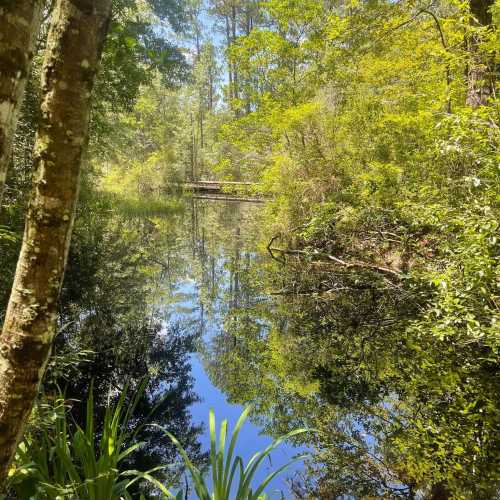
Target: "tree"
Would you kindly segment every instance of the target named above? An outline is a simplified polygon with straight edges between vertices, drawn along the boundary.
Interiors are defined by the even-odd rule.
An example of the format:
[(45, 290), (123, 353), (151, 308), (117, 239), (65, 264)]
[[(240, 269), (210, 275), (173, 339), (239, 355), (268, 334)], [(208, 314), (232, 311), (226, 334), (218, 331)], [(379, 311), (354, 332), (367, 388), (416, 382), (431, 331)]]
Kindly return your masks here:
[(13, 137), (16, 127), (19, 110), (21, 106), (25, 85), (27, 81), (42, 17), (42, 10), (45, 0), (6, 0), (0, 7), (0, 24), (2, 31), (0, 41), (0, 212), (2, 203), (8, 167), (11, 160), (11, 152)]
[(483, 31), (492, 29), (492, 14), (493, 0), (470, 0), (469, 4), (470, 8), (470, 29), (468, 35), (468, 41), (469, 57), (467, 69), (468, 86), (467, 95), (467, 104), (474, 108), (485, 104), (490, 96), (494, 93), (495, 83), (495, 69), (491, 66), (496, 63), (488, 59), (488, 54), (482, 49), (481, 44), (484, 37)]
[(35, 146), (35, 165), (37, 169), (34, 193), (29, 206), (21, 251), (0, 342), (0, 482), (4, 479), (33, 402), (46, 365), (55, 333), (57, 305), (69, 247), (79, 186), (80, 171), (83, 149), (87, 142), (92, 88), (108, 26), (111, 10), (111, 0), (58, 0), (54, 10), (44, 63), (42, 89), (43, 93), (42, 114)]
[(220, 30), (224, 33), (226, 46), (226, 52), (228, 71), (228, 79), (227, 100), (232, 108), (233, 100), (238, 99), (238, 72), (233, 60), (230, 55), (230, 48), (237, 38), (238, 32), (238, 16), (241, 6), (241, 0), (211, 0), (211, 11), (218, 19), (221, 25), (219, 26)]

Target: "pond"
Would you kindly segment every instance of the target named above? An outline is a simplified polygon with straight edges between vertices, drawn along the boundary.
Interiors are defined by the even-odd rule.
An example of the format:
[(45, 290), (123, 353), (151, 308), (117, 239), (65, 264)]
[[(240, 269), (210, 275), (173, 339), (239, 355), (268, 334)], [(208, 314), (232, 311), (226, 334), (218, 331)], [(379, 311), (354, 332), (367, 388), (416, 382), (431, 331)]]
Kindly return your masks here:
[[(246, 460), (276, 437), (296, 428), (309, 427), (318, 431), (277, 449), (258, 475), (258, 481), (305, 450), (314, 450), (311, 461), (296, 464), (270, 486), (275, 497), (325, 499), (351, 497), (421, 498), (441, 485), (426, 483), (418, 470), (449, 472), (448, 453), (451, 449), (454, 474), (465, 475), (463, 461), (494, 477), (498, 443), (498, 382), (495, 360), (484, 357), (481, 368), (471, 364), (475, 349), (467, 343), (454, 349), (436, 337), (414, 329), (426, 304), (425, 283), (387, 279), (387, 275), (356, 267), (334, 266), (311, 252), (293, 251), (304, 246), (304, 228), (283, 238), (273, 237), (274, 257), (265, 246), (271, 236), (265, 222), (268, 209), (264, 204), (170, 196), (164, 200), (128, 201), (83, 189), (60, 302), (57, 337), (43, 386), (39, 422), (45, 424), (44, 411), (62, 390), (73, 420), (85, 423), (85, 401), (93, 384), (94, 416), (99, 436), (106, 407), (124, 392), (134, 394), (146, 373), (149, 381), (130, 424), (140, 445), (123, 463), (125, 469), (149, 470), (163, 463), (168, 465), (161, 478), (166, 484), (182, 471), (177, 451), (161, 429), (144, 423), (159, 424), (178, 438), (196, 464), (205, 464), (209, 443), (207, 426), (209, 409), (214, 409), (218, 423), (228, 418), (230, 431), (246, 404), (251, 402), (254, 409), (240, 436), (237, 452)], [(0, 286), (2, 308), (7, 303), (18, 248), (4, 244), (9, 250), (9, 270)], [(341, 243), (329, 237), (327, 252), (336, 254)]]
[[(41, 422), (45, 421), (43, 415), (62, 391), (72, 420), (84, 425), (86, 420), (86, 401), (93, 386), (93, 411), (97, 437), (101, 432), (106, 408), (124, 392), (131, 401), (134, 394), (142, 394), (129, 427), (135, 433), (130, 444), (143, 443), (122, 463), (124, 468), (145, 471), (164, 464), (168, 467), (158, 475), (166, 484), (177, 477), (183, 467), (175, 446), (155, 424), (163, 427), (178, 438), (195, 464), (204, 465), (209, 447), (208, 424), (209, 409), (214, 409), (218, 425), (227, 418), (230, 433), (247, 403), (253, 403), (252, 414), (243, 427), (236, 451), (245, 461), (271, 443), (272, 439), (302, 425), (299, 421), (280, 427), (272, 424), (276, 404), (284, 405), (268, 384), (275, 376), (259, 358), (270, 334), (276, 310), (266, 279), (272, 261), (263, 244), (263, 203), (200, 199), (174, 196), (153, 200), (129, 200), (102, 192), (96, 193), (83, 188), (60, 299), (58, 332), (44, 381), (40, 401)], [(304, 451), (302, 442), (282, 444), (263, 465), (254, 481), (260, 481)], [(288, 477), (302, 470), (304, 464), (297, 462), (283, 475), (273, 480), (268, 489), (275, 497), (288, 496)], [(1, 286), (2, 307), (6, 305), (11, 284), (10, 279)], [(9, 275), (14, 275), (16, 248), (12, 246)], [(146, 374), (148, 379), (144, 393), (139, 390)], [(137, 482), (132, 493), (139, 495)]]
[[(224, 418), (228, 419), (230, 432), (244, 408), (241, 400), (237, 402), (230, 398), (220, 386), (228, 383), (233, 386), (250, 383), (258, 386), (258, 380), (239, 380), (238, 377), (248, 377), (247, 373), (217, 365), (227, 358), (226, 353), (234, 353), (239, 349), (236, 332), (241, 332), (245, 322), (256, 324), (262, 330), (254, 334), (263, 336), (269, 327), (263, 319), (254, 317), (255, 306), (271, 308), (270, 296), (266, 295), (261, 274), (264, 263), (270, 259), (267, 253), (258, 248), (262, 237), (260, 217), (263, 205), (257, 203), (192, 199), (180, 217), (181, 236), (159, 257), (166, 263), (176, 262), (175, 266), (166, 264), (161, 287), (156, 306), (161, 308), (170, 322), (194, 329), (198, 333), (197, 352), (190, 357), (195, 392), (201, 399), (190, 407), (194, 423), (199, 424), (207, 421), (209, 409), (214, 408), (218, 424)], [(263, 450), (272, 440), (262, 429), (257, 420), (247, 420), (239, 439), (237, 453), (247, 462), (256, 451)], [(288, 462), (303, 449), (287, 443), (275, 450), (256, 476), (256, 482), (260, 482), (270, 473)], [(270, 484), (268, 491), (275, 491), (274, 497), (279, 499), (281, 490), (286, 495), (289, 490), (286, 478), (302, 467), (298, 462)], [(204, 448), (209, 449), (208, 429), (200, 437)], [(233, 379), (218, 385), (218, 378), (221, 374)], [(250, 376), (257, 377), (257, 372)]]

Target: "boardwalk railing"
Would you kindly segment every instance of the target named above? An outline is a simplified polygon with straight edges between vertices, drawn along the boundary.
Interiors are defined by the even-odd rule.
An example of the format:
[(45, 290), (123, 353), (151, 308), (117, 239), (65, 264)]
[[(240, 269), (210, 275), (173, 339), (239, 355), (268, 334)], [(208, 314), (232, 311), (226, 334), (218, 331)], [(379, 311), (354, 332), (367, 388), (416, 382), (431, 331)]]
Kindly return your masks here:
[(193, 194), (193, 198), (199, 199), (234, 201), (261, 202), (265, 202), (266, 196), (258, 190), (259, 183), (240, 181), (224, 181), (201, 180), (196, 181), (177, 183), (172, 183), (168, 186), (172, 189), (189, 192)]
[(178, 186), (184, 189), (196, 192), (232, 192), (245, 191), (247, 192), (259, 184), (249, 182), (227, 181), (206, 181), (202, 180), (200, 181), (179, 183)]

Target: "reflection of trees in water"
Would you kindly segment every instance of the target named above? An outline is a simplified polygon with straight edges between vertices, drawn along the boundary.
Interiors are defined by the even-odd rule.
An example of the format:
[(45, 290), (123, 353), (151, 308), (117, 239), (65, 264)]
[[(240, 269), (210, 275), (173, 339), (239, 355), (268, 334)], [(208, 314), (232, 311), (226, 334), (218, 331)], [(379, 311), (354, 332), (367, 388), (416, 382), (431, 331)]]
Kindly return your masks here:
[[(195, 252), (200, 264), (200, 300), (202, 308), (205, 307), (217, 316), (218, 331), (210, 346), (211, 349), (235, 349), (237, 344), (236, 328), (243, 323), (250, 326), (251, 315), (246, 313), (254, 302), (260, 300), (261, 294), (259, 289), (257, 276), (260, 271), (259, 264), (261, 260), (254, 248), (258, 237), (258, 206), (241, 203), (211, 203), (197, 208), (198, 218), (203, 217), (203, 225), (198, 234), (198, 247), (201, 251)], [(210, 249), (207, 254), (206, 248)]]
[[(310, 443), (317, 450), (309, 472), (294, 481), (293, 488), (299, 498), (335, 498), (341, 495), (410, 497), (419, 489), (430, 495), (438, 493), (442, 478), (453, 471), (452, 479), (480, 494), (488, 494), (485, 485), (491, 478), (495, 441), (491, 434), (496, 420), (493, 414), (498, 393), (493, 372), (483, 360), (471, 365), (472, 346), (449, 346), (432, 336), (415, 335), (408, 327), (425, 305), (415, 298), (428, 294), (417, 283), (392, 285), (383, 277), (367, 270), (336, 270), (335, 274), (325, 263), (288, 260), (288, 266), (277, 265), (258, 254), (255, 249), (258, 232), (258, 206), (194, 201), (186, 203), (186, 213), (155, 221), (143, 229), (146, 241), (154, 241), (154, 252), (135, 254), (133, 246), (115, 257), (111, 236), (106, 237), (110, 254), (95, 268), (102, 269), (107, 285), (100, 284), (93, 274), (85, 289), (95, 290), (88, 311), (96, 304), (124, 324), (140, 329), (140, 338), (155, 337), (156, 322), (174, 317), (182, 319), (191, 339), (202, 333), (206, 341), (201, 348), (204, 362), (212, 382), (226, 393), (232, 403), (256, 402), (262, 424), (271, 433), (280, 434), (295, 426), (310, 425), (320, 431)], [(145, 260), (162, 272), (155, 286), (160, 299), (148, 325), (143, 324), (151, 280), (140, 281), (134, 273), (130, 280), (127, 271)], [(112, 297), (125, 297), (115, 290), (128, 290), (123, 310), (119, 300), (112, 306), (107, 306), (108, 296), (98, 291), (107, 289)], [(138, 346), (134, 344), (124, 349), (130, 356)], [(115, 325), (104, 323), (104, 328), (113, 333)], [(474, 486), (478, 473), (486, 478)], [(66, 297), (79, 292), (67, 288)], [(135, 310), (143, 322), (135, 322)], [(128, 264), (114, 269), (117, 262)], [(83, 254), (93, 254), (90, 247)], [(174, 389), (174, 397), (182, 399)]]
[[(303, 498), (335, 498), (341, 495), (411, 497), (419, 488), (427, 494), (438, 491), (441, 479), (453, 469), (453, 479), (482, 494), (492, 472), (494, 410), (498, 392), (493, 372), (483, 360), (471, 365), (472, 346), (449, 346), (424, 332), (416, 335), (408, 328), (424, 304), (415, 298), (427, 296), (421, 285), (389, 284), (386, 278), (368, 270), (336, 270), (335, 274), (324, 263), (289, 260), (286, 266), (269, 261), (255, 251), (258, 229), (257, 207), (240, 204), (193, 201), (186, 204), (186, 212), (133, 224), (116, 219), (112, 230), (97, 220), (88, 220), (77, 228), (78, 244), (74, 246), (64, 292), (62, 322), (73, 321), (62, 335), (67, 344), (98, 350), (98, 354), (70, 387), (74, 395), (86, 390), (92, 371), (102, 373), (99, 394), (107, 394), (110, 387), (121, 387), (124, 377), (150, 371), (153, 375), (143, 414), (168, 385), (172, 401), (161, 410), (197, 457), (196, 432), (185, 413), (194, 398), (186, 355), (201, 333), (206, 337), (201, 350), (210, 379), (235, 403), (255, 402), (263, 425), (271, 433), (280, 434), (296, 426), (310, 425), (320, 431), (309, 443), (317, 450), (309, 471), (293, 483), (293, 490)], [(155, 444), (136, 459), (146, 464), (171, 451)], [(163, 335), (162, 325), (181, 319), (182, 325)], [(479, 473), (485, 477), (479, 488), (472, 484)], [(152, 444), (161, 442), (152, 435), (146, 436)], [(477, 472), (466, 478), (472, 463)]]
[(219, 379), (219, 373), (223, 378), (230, 379), (238, 395), (236, 399), (231, 391), (226, 391), (229, 398), (239, 402), (249, 401), (251, 397), (245, 398), (247, 392), (246, 385), (255, 385), (258, 381), (252, 370), (252, 363), (247, 344), (253, 338), (257, 341), (265, 336), (268, 324), (265, 311), (269, 305), (264, 296), (263, 289), (264, 258), (257, 252), (256, 248), (261, 229), (259, 218), (261, 206), (243, 203), (221, 203), (193, 201), (191, 208), (197, 215), (191, 217), (191, 251), (195, 259), (192, 270), (198, 289), (198, 300), (201, 313), (208, 315), (208, 322), (215, 327), (209, 332), (200, 348), (204, 363), (213, 383), (220, 388), (225, 389), (224, 381)]
[(491, 362), (477, 359), (473, 346), (452, 346), (422, 331), (414, 332), (410, 327), (422, 310), (427, 292), (419, 283), (391, 285), (382, 277), (370, 271), (332, 271), (322, 264), (289, 261), (287, 266), (266, 266), (265, 282), (272, 293), (266, 302), (257, 301), (260, 292), (256, 284), (264, 280), (254, 273), (242, 273), (253, 287), (253, 300), (244, 307), (226, 310), (223, 330), (210, 343), (206, 359), (211, 380), (234, 402), (254, 401), (269, 433), (280, 434), (295, 426), (308, 425), (319, 431), (311, 443), (316, 449), (315, 458), (307, 474), (292, 484), (298, 498), (337, 498), (343, 495), (412, 498), (419, 491), (431, 498), (443, 492), (449, 497), (451, 489), (456, 487), (482, 498), (492, 494), (495, 488), (498, 413), (495, 409), (499, 394)]
[[(83, 200), (92, 206), (82, 210), (76, 225), (61, 302), (60, 319), (61, 331), (55, 349), (57, 360), (46, 381), (47, 390), (55, 382), (64, 387), (67, 399), (84, 400), (92, 380), (95, 388), (97, 423), (101, 419), (108, 400), (120, 393), (127, 381), (134, 388), (145, 374), (150, 374), (150, 382), (145, 396), (138, 407), (135, 425), (147, 416), (162, 398), (166, 397), (151, 416), (153, 422), (161, 423), (177, 436), (195, 460), (204, 460), (197, 439), (200, 429), (190, 424), (189, 406), (197, 400), (190, 371), (189, 358), (207, 315), (211, 318), (219, 313), (223, 303), (234, 309), (238, 304), (248, 302), (240, 278), (243, 255), (248, 268), (251, 253), (242, 251), (245, 244), (240, 228), (249, 218), (250, 210), (233, 205), (196, 203), (168, 217), (138, 219), (122, 217), (103, 202), (103, 206), (92, 200)], [(175, 449), (150, 427), (145, 427), (136, 437), (148, 443), (130, 457), (135, 468), (148, 468), (160, 462), (170, 462), (176, 455)], [(61, 363), (83, 351), (89, 351), (85, 361), (61, 368)], [(75, 400), (71, 412), (77, 421), (83, 419), (83, 406)], [(189, 276), (198, 284), (194, 292), (183, 287), (183, 279)]]
[[(171, 304), (191, 302), (197, 310), (192, 312), (191, 319), (197, 314), (197, 320), (203, 331), (203, 325), (217, 323), (222, 315), (230, 309), (234, 309), (248, 301), (247, 291), (242, 288), (242, 274), (249, 272), (250, 262), (255, 259), (254, 240), (256, 234), (258, 207), (251, 204), (206, 201), (191, 199), (186, 207), (188, 211), (176, 225), (177, 237), (162, 259), (165, 264), (169, 262), (168, 284), (169, 296), (165, 301)], [(187, 277), (196, 284), (186, 293), (185, 281)]]
[[(252, 309), (258, 306), (266, 308), (262, 292), (263, 270), (262, 264), (263, 260), (256, 250), (260, 230), (259, 217), (261, 206), (247, 203), (203, 201), (192, 199), (188, 205), (188, 212), (177, 227), (180, 233), (177, 239), (186, 243), (182, 249), (178, 244), (166, 252), (170, 262), (177, 258), (177, 268), (169, 274), (170, 283), (167, 287), (170, 295), (166, 302), (172, 305), (190, 303), (190, 308), (183, 307), (183, 317), (197, 322), (199, 329), (205, 337), (200, 349), (211, 376), (217, 371), (211, 368), (211, 359), (218, 363), (225, 363), (225, 357), (238, 355), (238, 350), (246, 347), (239, 337), (245, 330), (247, 336), (261, 336), (266, 323)], [(191, 278), (195, 284), (187, 290), (182, 285), (184, 278)], [(231, 376), (237, 384), (244, 378), (236, 371)], [(235, 363), (227, 363), (227, 369), (231, 369)], [(240, 353), (241, 360), (245, 358), (244, 353)]]
[[(89, 351), (85, 361), (71, 365), (62, 372), (57, 361), (49, 374), (45, 385), (48, 390), (55, 383), (64, 388), (67, 399), (74, 399), (72, 414), (77, 421), (84, 421), (84, 402), (92, 380), (94, 384), (96, 422), (101, 424), (107, 402), (119, 395), (127, 382), (133, 392), (144, 376), (150, 377), (146, 391), (138, 406), (132, 426), (142, 426), (145, 422), (161, 424), (178, 437), (194, 460), (200, 462), (205, 459), (197, 440), (202, 428), (191, 424), (189, 407), (199, 399), (194, 392), (189, 357), (194, 349), (195, 336), (186, 324), (167, 325), (160, 309), (151, 302), (158, 291), (157, 272), (165, 272), (166, 267), (155, 262), (159, 248), (163, 245), (162, 237), (153, 221), (128, 219), (93, 206), (94, 210), (82, 211), (77, 223), (61, 300), (60, 315), (61, 332), (57, 339), (55, 351), (59, 360), (69, 359), (84, 351)], [(136, 436), (147, 444), (132, 454), (124, 466), (145, 470), (161, 463), (176, 462), (177, 453), (174, 446), (155, 428), (145, 425)], [(176, 471), (170, 470), (168, 476)]]

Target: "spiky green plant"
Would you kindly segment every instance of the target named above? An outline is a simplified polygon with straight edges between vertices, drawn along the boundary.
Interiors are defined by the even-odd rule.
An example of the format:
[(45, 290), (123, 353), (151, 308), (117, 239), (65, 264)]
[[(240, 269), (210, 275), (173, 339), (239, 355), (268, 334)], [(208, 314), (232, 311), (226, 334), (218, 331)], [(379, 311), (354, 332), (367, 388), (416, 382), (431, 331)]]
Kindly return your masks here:
[(146, 472), (130, 471), (120, 472), (119, 463), (143, 443), (136, 443), (130, 446), (125, 445), (135, 437), (126, 429), (145, 387), (145, 380), (136, 392), (127, 408), (125, 409), (126, 387), (115, 405), (109, 405), (106, 409), (101, 438), (97, 444), (95, 437), (94, 409), (92, 387), (87, 400), (85, 429), (75, 423), (73, 430), (68, 423), (68, 411), (63, 398), (58, 399), (53, 409), (53, 427), (49, 429), (42, 429), (34, 436), (28, 437), (19, 445), (15, 464), (10, 473), (9, 486), (16, 494), (18, 498), (93, 500), (114, 500), (132, 498), (126, 489), (138, 479), (144, 479), (152, 483), (166, 495), (169, 491), (149, 474), (153, 471)]
[[(163, 498), (182, 500), (185, 493), (181, 490), (175, 495), (151, 474), (170, 465), (164, 465), (145, 472), (130, 470), (120, 472), (119, 463), (144, 443), (137, 443), (127, 447), (125, 443), (133, 441), (135, 433), (129, 433), (127, 427), (145, 387), (145, 380), (125, 410), (126, 388), (122, 393), (117, 403), (106, 408), (102, 436), (97, 444), (95, 438), (94, 411), (92, 388), (87, 401), (85, 430), (75, 423), (73, 430), (68, 423), (68, 414), (64, 399), (59, 399), (53, 407), (53, 426), (49, 429), (40, 429), (36, 436), (25, 439), (18, 448), (15, 466), (11, 470), (8, 487), (20, 498), (51, 500), (69, 499), (74, 500), (110, 500), (133, 499), (128, 491), (131, 485), (141, 480), (148, 481)], [(265, 490), (271, 481), (295, 461), (303, 459), (305, 455), (299, 456), (270, 474), (257, 487), (252, 484), (256, 473), (265, 458), (285, 440), (308, 431), (304, 429), (295, 430), (277, 439), (261, 452), (255, 453), (246, 466), (240, 456), (235, 456), (235, 448), (241, 428), (252, 408), (247, 406), (238, 420), (226, 451), (227, 420), (223, 420), (217, 440), (215, 415), (212, 409), (209, 418), (210, 440), (210, 463), (212, 486), (209, 487), (204, 474), (192, 463), (183, 447), (175, 437), (167, 431), (163, 430), (176, 446), (190, 475), (198, 500), (263, 500), (267, 498)]]
[[(306, 432), (309, 429), (297, 429), (275, 440), (263, 450), (254, 454), (246, 466), (240, 456), (235, 456), (235, 448), (240, 431), (251, 410), (251, 406), (247, 406), (244, 410), (238, 420), (232, 434), (229, 446), (226, 451), (227, 425), (227, 420), (223, 420), (221, 425), (218, 440), (214, 411), (210, 410), (209, 422), (210, 432), (210, 464), (212, 485), (211, 489), (206, 478), (202, 473), (190, 460), (185, 450), (176, 438), (166, 430), (163, 430), (176, 446), (188, 470), (196, 493), (199, 500), (264, 500), (268, 497), (264, 490), (274, 478), (284, 471), (295, 461), (304, 459), (307, 455), (300, 455), (270, 474), (259, 484), (255, 486), (252, 483), (259, 468), (266, 457), (285, 440)], [(181, 491), (176, 498), (183, 498)]]

